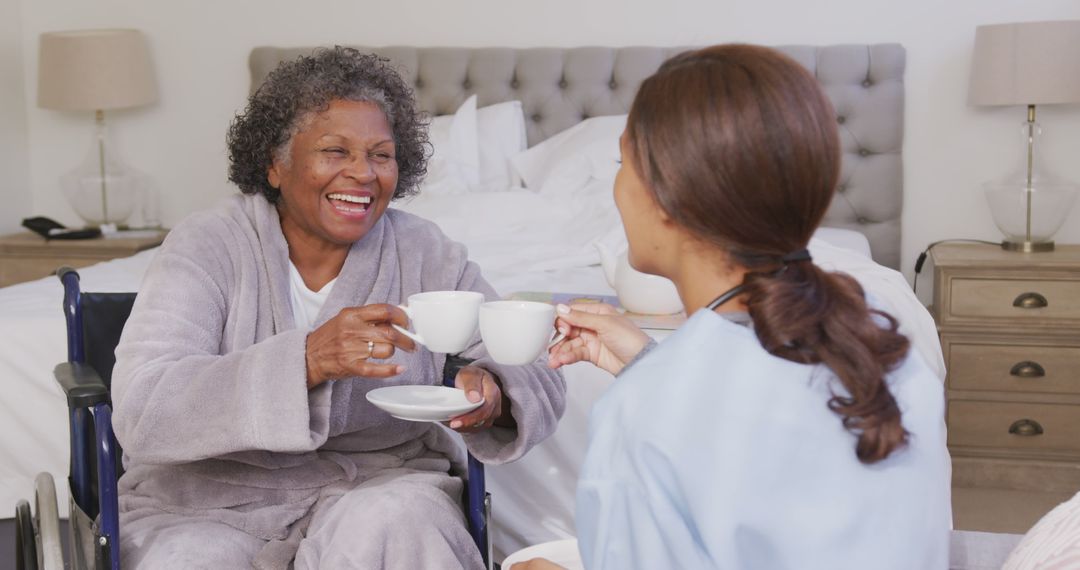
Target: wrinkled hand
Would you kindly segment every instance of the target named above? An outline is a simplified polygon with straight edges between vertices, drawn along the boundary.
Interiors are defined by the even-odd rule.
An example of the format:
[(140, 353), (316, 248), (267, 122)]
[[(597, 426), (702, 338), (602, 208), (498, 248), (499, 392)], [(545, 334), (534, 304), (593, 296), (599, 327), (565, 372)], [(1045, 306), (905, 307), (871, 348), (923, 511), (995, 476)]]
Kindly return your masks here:
[(570, 306), (562, 305), (557, 306), (556, 328), (567, 336), (563, 341), (550, 348), (548, 361), (549, 367), (554, 368), (581, 361), (587, 361), (615, 375), (649, 343), (649, 336), (609, 304), (584, 303)]
[(562, 566), (542, 558), (535, 558), (523, 562), (514, 564), (509, 570), (567, 570)]
[(358, 376), (369, 378), (385, 378), (394, 376), (404, 371), (404, 366), (371, 362), (370, 359), (387, 359), (394, 355), (398, 348), (411, 352), (416, 348), (413, 341), (390, 326), (390, 324), (408, 326), (408, 318), (400, 308), (386, 304), (373, 304), (360, 307), (348, 307), (308, 335), (306, 347), (307, 383), (309, 389), (329, 380)]
[(450, 419), (448, 427), (462, 433), (474, 433), (498, 425), (502, 427), (515, 427), (516, 423), (510, 413), (510, 401), (503, 393), (499, 379), (492, 373), (482, 368), (474, 366), (465, 366), (460, 369), (455, 378), (455, 386), (465, 391), (467, 399), (471, 402), (477, 402), (483, 398), (484, 402), (480, 407), (465, 414)]

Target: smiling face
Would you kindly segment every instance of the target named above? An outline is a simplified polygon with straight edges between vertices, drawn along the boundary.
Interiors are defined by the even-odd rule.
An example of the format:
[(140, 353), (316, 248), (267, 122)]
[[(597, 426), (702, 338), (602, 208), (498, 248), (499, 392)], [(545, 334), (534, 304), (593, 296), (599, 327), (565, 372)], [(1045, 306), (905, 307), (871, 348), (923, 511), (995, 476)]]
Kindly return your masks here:
[(287, 161), (276, 156), (268, 172), (268, 182), (282, 192), (277, 206), (283, 232), (291, 249), (345, 249), (366, 235), (386, 210), (397, 186), (398, 173), (392, 129), (384, 113), (375, 103), (335, 100), (330, 103), (327, 109), (312, 116), (292, 138)]

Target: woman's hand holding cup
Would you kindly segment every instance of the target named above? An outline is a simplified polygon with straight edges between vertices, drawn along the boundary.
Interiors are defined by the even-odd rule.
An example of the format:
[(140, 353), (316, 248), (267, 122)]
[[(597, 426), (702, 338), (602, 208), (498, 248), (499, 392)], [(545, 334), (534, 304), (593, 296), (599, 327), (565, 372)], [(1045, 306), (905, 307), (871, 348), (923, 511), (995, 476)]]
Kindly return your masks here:
[(371, 362), (370, 359), (386, 359), (392, 357), (398, 348), (411, 353), (415, 348), (414, 342), (390, 326), (395, 324), (403, 326), (408, 324), (408, 318), (400, 308), (386, 304), (373, 304), (360, 307), (348, 307), (309, 334), (306, 345), (307, 387), (313, 388), (329, 380), (358, 376), (369, 378), (385, 378), (397, 375), (404, 371), (404, 366), (392, 364)]
[(570, 306), (558, 304), (556, 327), (566, 338), (550, 348), (548, 362), (551, 369), (581, 361), (587, 361), (613, 374), (617, 374), (649, 343), (649, 336), (627, 318), (610, 305), (604, 304), (583, 303)]

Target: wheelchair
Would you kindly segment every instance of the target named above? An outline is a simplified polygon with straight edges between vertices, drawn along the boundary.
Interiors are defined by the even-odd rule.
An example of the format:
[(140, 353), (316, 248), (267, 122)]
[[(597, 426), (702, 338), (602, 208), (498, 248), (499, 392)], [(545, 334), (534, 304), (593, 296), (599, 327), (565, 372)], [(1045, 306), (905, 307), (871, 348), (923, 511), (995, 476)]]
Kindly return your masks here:
[[(117, 480), (123, 471), (121, 460), (122, 452), (113, 435), (109, 389), (115, 358), (114, 352), (135, 299), (135, 293), (97, 293), (80, 291), (79, 276), (74, 269), (63, 267), (56, 272), (64, 287), (63, 307), (67, 332), (67, 361), (56, 366), (53, 373), (64, 392), (68, 403), (70, 431), (70, 465), (69, 469), (70, 511), (68, 563), (72, 569), (120, 569)], [(64, 568), (56, 494), (53, 479), (48, 473), (40, 473), (35, 480), (35, 504), (32, 511), (28, 500), (19, 501), (16, 507), (16, 570), (58, 570)], [(469, 453), (468, 473), (464, 499), (468, 528), (488, 570), (494, 567), (488, 524), (491, 512), (491, 495), (485, 491), (484, 465)], [(458, 370), (471, 360), (449, 355), (443, 370), (443, 384), (453, 387)]]

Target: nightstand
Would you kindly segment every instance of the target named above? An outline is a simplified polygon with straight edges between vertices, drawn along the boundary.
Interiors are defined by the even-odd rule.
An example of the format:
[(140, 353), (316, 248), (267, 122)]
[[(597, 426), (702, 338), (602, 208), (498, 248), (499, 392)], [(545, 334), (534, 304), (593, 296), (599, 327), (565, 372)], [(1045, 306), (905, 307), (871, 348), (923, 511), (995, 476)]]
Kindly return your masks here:
[(116, 237), (81, 240), (47, 240), (31, 232), (24, 232), (0, 237), (0, 287), (45, 277), (53, 273), (58, 267), (66, 265), (77, 269), (100, 262), (131, 255), (159, 245), (167, 233), (163, 231), (148, 235), (140, 232), (138, 237)]
[(937, 322), (948, 373), (946, 381), (948, 440), (954, 471), (954, 509), (957, 504), (957, 487), (983, 494), (987, 488), (1032, 495), (1007, 509), (1028, 508), (1015, 529), (981, 528), (976, 530), (1007, 530), (1020, 533), (1050, 507), (1080, 490), (1080, 246), (1059, 245), (1055, 251), (1029, 254), (1005, 251), (996, 246), (967, 244), (942, 244), (931, 251), (935, 267), (933, 312)]

